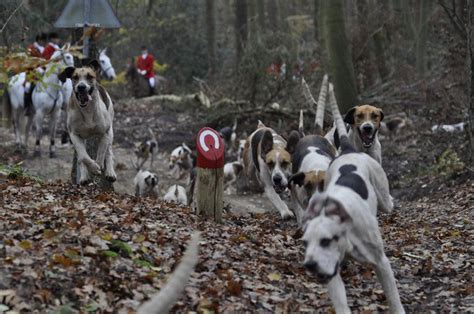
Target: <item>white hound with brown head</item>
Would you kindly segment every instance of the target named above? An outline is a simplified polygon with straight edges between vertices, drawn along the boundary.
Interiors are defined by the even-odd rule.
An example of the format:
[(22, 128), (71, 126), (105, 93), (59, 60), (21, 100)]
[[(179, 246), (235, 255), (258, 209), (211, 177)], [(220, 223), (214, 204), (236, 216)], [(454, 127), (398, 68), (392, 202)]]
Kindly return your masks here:
[(349, 313), (345, 288), (340, 273), (340, 266), (347, 252), (357, 260), (375, 266), (376, 273), (386, 295), (391, 313), (404, 313), (390, 262), (384, 252), (383, 243), (377, 220), (377, 210), (389, 212), (393, 209), (392, 198), (389, 193), (389, 185), (385, 172), (378, 162), (367, 154), (358, 152), (351, 143), (335, 100), (332, 83), (330, 89), (331, 105), (337, 129), (340, 137), (341, 153), (330, 165), (326, 173), (325, 187), (324, 192), (314, 194), (310, 201), (305, 217), (306, 224), (303, 239), (306, 249), (304, 265), (308, 270), (316, 274), (320, 281), (328, 284), (328, 292), (337, 313)]

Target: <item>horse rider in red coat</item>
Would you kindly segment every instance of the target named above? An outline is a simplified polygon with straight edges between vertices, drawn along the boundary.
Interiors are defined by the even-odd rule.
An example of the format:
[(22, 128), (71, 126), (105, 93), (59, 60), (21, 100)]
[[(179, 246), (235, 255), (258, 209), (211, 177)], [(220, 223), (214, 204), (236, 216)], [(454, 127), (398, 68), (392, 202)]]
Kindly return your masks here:
[(136, 65), (138, 73), (142, 75), (148, 80), (150, 92), (149, 91), (150, 95), (154, 94), (155, 83), (156, 83), (154, 70), (153, 69), (154, 63), (154, 59), (152, 55), (148, 53), (147, 47), (142, 45), (141, 50), (142, 54), (137, 58)]
[(43, 33), (41, 33), (36, 35), (35, 42), (31, 44), (27, 47), (28, 54), (33, 57), (42, 58), (42, 54), (45, 49), (46, 39), (47, 41), (47, 35)]
[(59, 45), (60, 43), (60, 39), (57, 33), (53, 32), (48, 35), (49, 42), (47, 46), (45, 48), (42, 54), (42, 57), (47, 60), (49, 60), (54, 53), (55, 51), (60, 49)]

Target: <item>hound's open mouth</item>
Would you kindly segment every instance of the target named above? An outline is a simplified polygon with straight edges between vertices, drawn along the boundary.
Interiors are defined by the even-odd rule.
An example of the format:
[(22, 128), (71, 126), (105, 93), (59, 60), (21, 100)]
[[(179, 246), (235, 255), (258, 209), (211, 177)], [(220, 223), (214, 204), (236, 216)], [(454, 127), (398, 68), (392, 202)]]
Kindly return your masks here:
[(361, 132), (360, 129), (357, 128), (359, 135), (360, 138), (363, 144), (364, 148), (370, 148), (373, 144), (376, 135), (376, 131), (375, 131), (370, 134), (369, 134), (365, 132)]
[(325, 274), (320, 274), (318, 273), (316, 274), (318, 282), (322, 284), (326, 284), (335, 276), (336, 276), (339, 270), (339, 262), (338, 262), (335, 267), (333, 274), (329, 275)]
[(86, 105), (88, 102), (92, 100), (92, 98), (93, 88), (90, 88), (89, 91), (77, 92), (75, 94), (76, 98), (79, 102), (82, 107)]
[(285, 187), (283, 186), (277, 185), (273, 185), (274, 189), (276, 193), (280, 194), (284, 192), (285, 192), (286, 188), (286, 185)]

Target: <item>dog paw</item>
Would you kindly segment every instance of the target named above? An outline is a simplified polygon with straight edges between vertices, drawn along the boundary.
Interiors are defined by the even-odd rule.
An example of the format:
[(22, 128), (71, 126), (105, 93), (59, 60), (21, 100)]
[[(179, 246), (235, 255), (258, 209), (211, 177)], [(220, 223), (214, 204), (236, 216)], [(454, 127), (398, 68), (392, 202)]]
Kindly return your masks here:
[(114, 182), (117, 180), (117, 176), (116, 176), (115, 172), (111, 171), (113, 172), (106, 172), (105, 177), (107, 181)]
[(89, 171), (94, 175), (100, 175), (101, 173), (101, 168), (97, 162), (93, 161), (89, 163), (88, 166)]
[(285, 210), (281, 212), (281, 216), (283, 220), (289, 220), (293, 218), (294, 218), (294, 213), (288, 209)]
[(88, 184), (92, 182), (92, 180), (90, 179), (81, 179), (79, 182), (79, 184), (83, 186)]
[(80, 185), (86, 185), (91, 182), (92, 182), (92, 180), (87, 170), (83, 169), (85, 170), (82, 170), (80, 175), (79, 182)]

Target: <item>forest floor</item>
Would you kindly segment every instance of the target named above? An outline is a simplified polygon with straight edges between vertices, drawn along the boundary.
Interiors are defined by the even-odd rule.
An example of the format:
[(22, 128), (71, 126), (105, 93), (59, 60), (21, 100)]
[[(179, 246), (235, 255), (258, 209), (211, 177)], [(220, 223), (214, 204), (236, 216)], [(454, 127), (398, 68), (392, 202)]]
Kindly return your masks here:
[[(59, 149), (57, 159), (25, 157), (15, 153), (10, 132), (0, 128), (0, 164), (19, 163), (33, 179), (10, 179), (0, 172), (0, 301), (0, 312), (9, 309), (29, 311), (63, 310), (115, 312), (133, 309), (165, 283), (168, 275), (179, 261), (190, 234), (195, 230), (201, 230), (203, 237), (198, 265), (186, 289), (185, 296), (174, 306), (176, 311), (209, 311), (227, 312), (241, 310), (267, 312), (328, 311), (331, 307), (325, 287), (319, 284), (302, 266), (304, 251), (300, 240), (301, 232), (293, 221), (283, 222), (262, 195), (226, 195), (227, 208), (222, 225), (202, 221), (188, 208), (150, 199), (140, 199), (132, 196), (135, 171), (131, 165), (134, 144), (145, 138), (149, 126), (158, 134), (161, 154), (154, 170), (159, 174), (162, 191), (175, 182), (167, 171), (167, 155), (173, 147), (183, 142), (192, 144), (200, 124), (191, 113), (175, 111), (133, 100), (118, 102), (116, 109), (114, 150), (116, 155), (118, 180), (113, 193), (102, 193), (92, 186), (78, 188), (69, 184), (72, 147), (68, 146)], [(440, 311), (463, 312), (474, 311), (473, 268), (474, 244), (474, 179), (465, 159), (466, 142), (461, 134), (431, 134), (430, 125), (415, 111), (410, 117), (415, 124), (394, 136), (382, 138), (384, 165), (397, 206), (391, 215), (380, 213), (379, 218), (386, 251), (397, 279), (402, 302), (408, 312)], [(387, 309), (385, 297), (371, 267), (348, 259), (342, 270), (351, 309), (362, 311), (382, 311)]]

